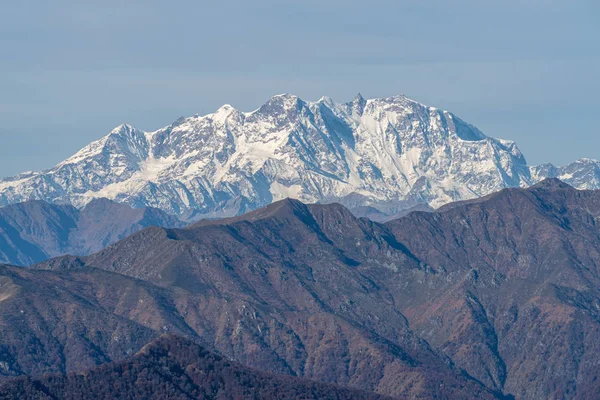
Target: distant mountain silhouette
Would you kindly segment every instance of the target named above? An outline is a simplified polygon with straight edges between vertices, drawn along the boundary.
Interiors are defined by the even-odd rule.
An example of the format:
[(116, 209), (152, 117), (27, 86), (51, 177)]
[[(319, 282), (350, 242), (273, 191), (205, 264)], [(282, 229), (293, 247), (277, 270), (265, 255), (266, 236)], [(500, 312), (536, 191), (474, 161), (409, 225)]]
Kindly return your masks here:
[(97, 251), (139, 230), (153, 225), (169, 227), (182, 227), (183, 223), (158, 209), (146, 208), (137, 209), (105, 199), (95, 199), (81, 210), (68, 205), (55, 205), (40, 201), (30, 201), (0, 208), (0, 262), (18, 265), (27, 265), (65, 254), (87, 255)]

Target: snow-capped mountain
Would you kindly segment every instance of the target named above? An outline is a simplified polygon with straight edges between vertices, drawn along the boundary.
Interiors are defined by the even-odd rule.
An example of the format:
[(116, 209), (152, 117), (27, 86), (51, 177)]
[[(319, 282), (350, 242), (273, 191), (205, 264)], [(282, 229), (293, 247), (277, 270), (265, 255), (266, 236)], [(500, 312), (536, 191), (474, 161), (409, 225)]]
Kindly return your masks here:
[(315, 102), (305, 102), (293, 94), (276, 95), (254, 112), (241, 112), (226, 104), (210, 115), (181, 118), (168, 126), (153, 132), (144, 132), (129, 125), (121, 125), (50, 170), (26, 173), (0, 180), (0, 205), (36, 199), (82, 207), (93, 199), (104, 197), (136, 207), (149, 206), (189, 219), (237, 214), (289, 196), (307, 202), (339, 201), (350, 207), (371, 206), (390, 214), (422, 202), (434, 207), (453, 201), (478, 197), (506, 187), (525, 187), (547, 177), (557, 177), (578, 188), (600, 188), (600, 162), (583, 159), (563, 167), (547, 164), (530, 168), (514, 142), (491, 138), (449, 112), (426, 106), (403, 96), (366, 100), (358, 94), (352, 102), (338, 104), (325, 97)]

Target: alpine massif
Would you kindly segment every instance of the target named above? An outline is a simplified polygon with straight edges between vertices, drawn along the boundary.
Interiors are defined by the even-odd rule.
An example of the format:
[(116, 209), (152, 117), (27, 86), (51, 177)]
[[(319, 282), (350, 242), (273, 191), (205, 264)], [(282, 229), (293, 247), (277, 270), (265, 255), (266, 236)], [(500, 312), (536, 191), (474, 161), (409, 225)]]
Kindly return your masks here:
[(276, 95), (254, 112), (241, 112), (226, 104), (212, 114), (179, 119), (171, 125), (153, 132), (145, 132), (128, 125), (121, 125), (50, 170), (26, 173), (0, 180), (0, 206), (34, 199), (82, 207), (93, 199), (104, 197), (136, 207), (151, 206), (186, 219), (236, 215), (287, 197), (296, 198), (308, 203), (337, 201), (360, 212), (376, 210), (387, 216), (422, 203), (436, 208), (451, 201), (475, 198), (508, 187), (526, 187), (547, 177), (557, 177), (580, 189), (600, 188), (600, 163), (584, 159), (562, 167), (547, 165), (529, 167), (514, 142), (491, 138), (449, 112), (422, 105), (403, 96), (365, 100), (359, 94), (351, 103), (337, 104), (327, 97), (315, 102), (306, 102), (293, 95)]

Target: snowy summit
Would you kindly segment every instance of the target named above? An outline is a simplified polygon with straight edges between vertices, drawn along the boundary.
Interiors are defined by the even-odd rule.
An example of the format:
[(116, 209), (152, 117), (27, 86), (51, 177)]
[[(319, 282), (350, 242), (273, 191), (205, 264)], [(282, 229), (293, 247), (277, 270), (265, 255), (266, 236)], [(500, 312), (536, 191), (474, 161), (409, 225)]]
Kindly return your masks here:
[(352, 207), (369, 206), (390, 214), (423, 202), (435, 208), (452, 201), (479, 197), (506, 187), (525, 187), (548, 177), (557, 177), (578, 188), (596, 189), (600, 187), (599, 161), (584, 159), (560, 168), (547, 164), (530, 168), (514, 142), (491, 138), (449, 112), (426, 106), (402, 96), (365, 100), (358, 94), (350, 103), (336, 103), (326, 96), (315, 102), (307, 102), (291, 94), (281, 94), (273, 97), (254, 112), (242, 112), (226, 104), (210, 115), (181, 118), (170, 125), (154, 132), (144, 132), (126, 124), (121, 125), (50, 170), (39, 172), (31, 172), (0, 180), (0, 206), (37, 198), (56, 203), (70, 203), (80, 208), (95, 198), (109, 198), (135, 207), (152, 206), (187, 219), (235, 215), (289, 196), (307, 202), (337, 201)]

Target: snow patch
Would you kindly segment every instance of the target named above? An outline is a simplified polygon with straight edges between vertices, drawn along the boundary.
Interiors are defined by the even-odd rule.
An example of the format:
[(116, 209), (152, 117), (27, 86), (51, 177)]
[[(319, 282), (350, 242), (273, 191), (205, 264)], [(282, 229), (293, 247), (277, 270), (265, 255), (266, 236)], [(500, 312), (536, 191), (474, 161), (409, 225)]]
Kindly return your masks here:
[(295, 184), (297, 185), (286, 186), (276, 181), (271, 184), (270, 188), (270, 192), (273, 197), (273, 201), (281, 200), (287, 198), (302, 199), (302, 186)]

